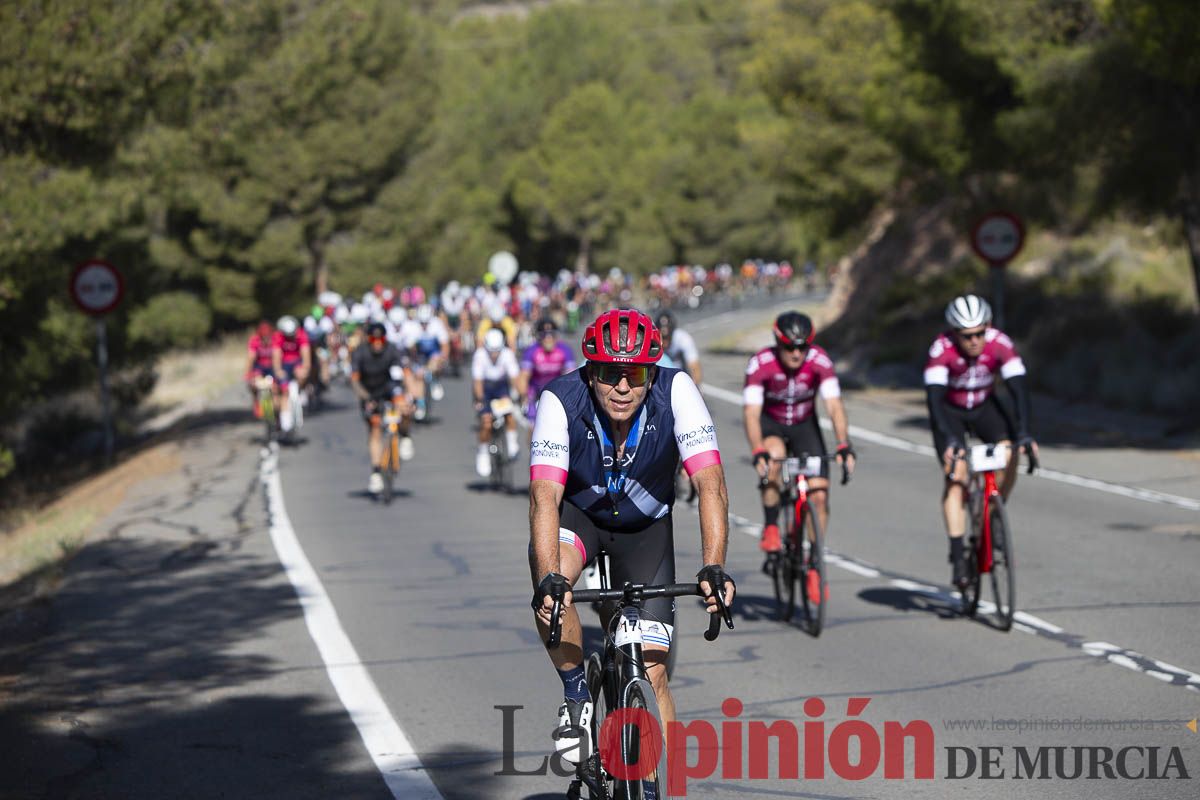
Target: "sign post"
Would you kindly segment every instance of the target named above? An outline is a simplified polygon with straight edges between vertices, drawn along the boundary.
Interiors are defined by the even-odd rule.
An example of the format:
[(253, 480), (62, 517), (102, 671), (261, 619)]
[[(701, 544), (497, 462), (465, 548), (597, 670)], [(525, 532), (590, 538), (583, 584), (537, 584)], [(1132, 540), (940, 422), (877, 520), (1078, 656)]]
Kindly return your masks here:
[(994, 317), (997, 327), (1005, 327), (1005, 267), (1023, 246), (1024, 228), (1020, 218), (1009, 212), (996, 211), (985, 215), (974, 226), (971, 233), (972, 249), (991, 266), (993, 290)]
[(69, 288), (72, 299), (81, 310), (95, 318), (97, 345), (97, 358), (104, 431), (104, 452), (106, 461), (111, 461), (114, 447), (114, 439), (107, 371), (108, 363), (107, 333), (104, 315), (116, 308), (122, 299), (124, 291), (124, 280), (119, 271), (108, 262), (98, 259), (90, 259), (78, 265), (71, 276)]
[(509, 285), (518, 272), (518, 262), (515, 256), (507, 251), (498, 251), (489, 258), (488, 265), (488, 271), (495, 276), (497, 282), (503, 285)]

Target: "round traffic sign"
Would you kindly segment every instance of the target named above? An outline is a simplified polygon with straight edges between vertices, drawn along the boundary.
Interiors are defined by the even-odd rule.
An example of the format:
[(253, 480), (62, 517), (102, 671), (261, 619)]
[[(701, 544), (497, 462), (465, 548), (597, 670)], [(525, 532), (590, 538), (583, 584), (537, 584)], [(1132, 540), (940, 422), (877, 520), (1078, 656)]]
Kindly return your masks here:
[(501, 284), (509, 284), (516, 275), (518, 270), (518, 263), (516, 258), (512, 253), (505, 251), (498, 251), (491, 256), (488, 261), (488, 271), (492, 273)]
[(1002, 266), (1014, 257), (1020, 250), (1023, 244), (1024, 232), (1022, 222), (1016, 215), (1006, 212), (993, 212), (986, 215), (975, 224), (971, 236), (972, 247), (979, 256), (993, 266)]
[(72, 275), (69, 288), (72, 299), (81, 310), (92, 315), (101, 315), (109, 312), (118, 306), (124, 294), (124, 280), (119, 271), (108, 262), (98, 259), (90, 259), (78, 265)]

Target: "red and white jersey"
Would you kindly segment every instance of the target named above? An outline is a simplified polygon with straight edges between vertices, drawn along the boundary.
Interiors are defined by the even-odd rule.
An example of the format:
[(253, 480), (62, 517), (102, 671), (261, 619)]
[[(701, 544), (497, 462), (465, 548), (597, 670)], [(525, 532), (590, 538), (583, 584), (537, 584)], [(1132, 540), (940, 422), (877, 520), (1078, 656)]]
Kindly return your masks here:
[(979, 357), (969, 358), (960, 351), (950, 335), (945, 332), (939, 334), (930, 347), (924, 373), (924, 384), (947, 386), (946, 400), (949, 404), (966, 409), (975, 408), (984, 402), (992, 392), (997, 372), (1006, 380), (1026, 373), (1026, 369), (1011, 339), (999, 329), (987, 328), (984, 347)]
[(762, 406), (764, 413), (779, 424), (792, 425), (806, 421), (814, 412), (817, 391), (825, 399), (840, 397), (840, 386), (831, 360), (824, 349), (814, 344), (809, 348), (799, 369), (790, 373), (778, 361), (773, 347), (761, 350), (750, 359), (747, 366), (743, 395), (743, 404)]
[(292, 338), (285, 337), (282, 332), (276, 331), (273, 336), (272, 343), (273, 349), (279, 349), (282, 353), (282, 363), (286, 365), (300, 363), (302, 359), (302, 348), (310, 346), (309, 338), (304, 330), (300, 328)]

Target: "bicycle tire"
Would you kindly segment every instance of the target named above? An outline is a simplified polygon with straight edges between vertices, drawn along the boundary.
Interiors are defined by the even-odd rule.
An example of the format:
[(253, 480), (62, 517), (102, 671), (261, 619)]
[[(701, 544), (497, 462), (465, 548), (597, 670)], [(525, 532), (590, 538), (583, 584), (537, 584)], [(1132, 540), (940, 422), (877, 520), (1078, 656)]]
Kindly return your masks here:
[(605, 687), (605, 672), (602, 660), (598, 653), (590, 653), (585, 665), (585, 672), (588, 689), (593, 705), (593, 714), (590, 733), (593, 747), (596, 751), (588, 755), (586, 766), (582, 765), (591, 781), (587, 784), (591, 800), (607, 800), (611, 799), (612, 781), (603, 768), (599, 751), (600, 733), (605, 718), (609, 712), (609, 700), (605, 698), (612, 695), (612, 690)]
[[(808, 625), (808, 631), (814, 638), (820, 635), (824, 626), (826, 614), (828, 582), (824, 553), (824, 532), (819, 519), (811, 505), (805, 505), (803, 523), (805, 537), (810, 545), (807, 560), (801, 572), (799, 590), (803, 599)], [(817, 575), (818, 597), (815, 602), (808, 593), (808, 575), (813, 572)], [(803, 552), (798, 540), (797, 549), (801, 556)], [(812, 537), (807, 536), (811, 528)]]
[[(632, 734), (623, 733), (622, 746), (625, 750), (625, 764), (640, 764), (641, 750), (641, 742), (637, 734), (640, 729), (636, 726), (626, 726), (625, 731), (632, 731)], [(622, 789), (627, 800), (644, 800), (642, 780), (634, 779), (625, 781), (618, 781), (615, 795), (618, 799), (622, 797)], [(643, 710), (652, 715), (661, 727), (661, 720), (650, 708), (645, 699), (640, 684), (629, 687), (627, 708)], [(654, 781), (656, 788), (656, 795), (660, 798), (664, 797), (662, 790), (662, 776), (656, 765)], [(657, 744), (660, 757), (662, 750), (661, 739)]]
[(1002, 498), (997, 496), (992, 498), (990, 511), (992, 528), (993, 564), (990, 579), (996, 611), (996, 618), (1000, 631), (1011, 631), (1015, 612), (1015, 572), (1012, 554), (1012, 531)]
[(274, 441), (276, 433), (276, 426), (277, 422), (276, 417), (273, 398), (270, 392), (264, 392), (264, 396), (260, 400), (260, 409), (265, 427), (265, 439), (268, 444)]
[(962, 600), (962, 611), (964, 615), (973, 618), (977, 615), (981, 591), (981, 574), (979, 570), (977, 535), (972, 534), (967, 543), (965, 555), (967, 574), (967, 584), (960, 589)]
[(393, 432), (389, 432), (385, 443), (384, 462), (381, 472), (383, 479), (383, 485), (382, 500), (385, 506), (391, 504), (394, 493), (394, 482), (396, 462), (395, 453), (397, 445), (396, 436)]

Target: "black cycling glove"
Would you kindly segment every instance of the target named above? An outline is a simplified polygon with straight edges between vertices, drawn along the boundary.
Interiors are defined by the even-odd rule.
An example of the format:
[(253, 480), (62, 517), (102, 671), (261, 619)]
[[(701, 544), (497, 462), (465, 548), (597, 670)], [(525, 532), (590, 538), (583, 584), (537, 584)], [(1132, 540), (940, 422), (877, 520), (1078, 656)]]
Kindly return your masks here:
[(559, 600), (563, 599), (567, 588), (566, 577), (558, 573), (550, 572), (542, 579), (535, 590), (531, 604), (532, 609), (536, 611), (543, 609), (543, 601), (546, 596)]
[(727, 581), (736, 589), (736, 585), (731, 577), (726, 574), (720, 565), (713, 564), (704, 566), (697, 574), (698, 581), (708, 581), (711, 590), (719, 595), (718, 600), (724, 604), (724, 586)]

